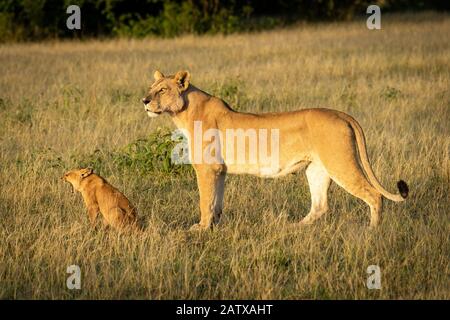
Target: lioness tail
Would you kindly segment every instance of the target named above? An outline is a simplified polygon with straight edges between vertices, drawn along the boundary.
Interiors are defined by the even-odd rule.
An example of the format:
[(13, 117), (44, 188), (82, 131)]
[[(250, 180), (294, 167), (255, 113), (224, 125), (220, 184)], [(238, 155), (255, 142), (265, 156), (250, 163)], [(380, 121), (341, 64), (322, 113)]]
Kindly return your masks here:
[(376, 189), (385, 197), (390, 200), (398, 202), (403, 201), (407, 198), (409, 191), (408, 186), (405, 181), (401, 180), (397, 181), (397, 185), (399, 192), (398, 194), (391, 193), (384, 188), (380, 183), (373, 172), (368, 158), (364, 134), (362, 129), (356, 120), (350, 116), (344, 113), (339, 113), (343, 118), (348, 121), (352, 128), (355, 134), (358, 150), (359, 156), (364, 170), (369, 181), (372, 186)]

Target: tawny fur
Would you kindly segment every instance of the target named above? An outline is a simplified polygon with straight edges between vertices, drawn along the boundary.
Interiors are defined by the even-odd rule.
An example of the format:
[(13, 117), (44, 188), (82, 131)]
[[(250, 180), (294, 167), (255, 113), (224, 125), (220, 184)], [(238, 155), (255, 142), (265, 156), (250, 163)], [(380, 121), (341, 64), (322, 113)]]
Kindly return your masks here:
[[(194, 225), (192, 229), (206, 229), (219, 222), (222, 211), (225, 173), (250, 174), (266, 177), (279, 177), (306, 167), (306, 172), (311, 194), (311, 208), (307, 216), (302, 220), (300, 224), (310, 224), (321, 216), (328, 210), (327, 193), (331, 181), (335, 182), (351, 194), (365, 201), (371, 209), (370, 226), (375, 227), (380, 223), (382, 207), (382, 196), (393, 201), (403, 201), (409, 192), (405, 182), (399, 181), (398, 186), (401, 194), (392, 194), (379, 183), (373, 172), (368, 159), (363, 131), (357, 121), (345, 113), (328, 109), (307, 109), (290, 112), (257, 114), (235, 112), (225, 102), (198, 89), (190, 83), (190, 74), (185, 71), (180, 71), (174, 76), (165, 76), (157, 70), (154, 75), (155, 80), (143, 100), (146, 111), (150, 117), (155, 117), (163, 113), (168, 113), (178, 128), (187, 130), (192, 137), (194, 129), (194, 121), (201, 121), (203, 131), (213, 128), (224, 132), (228, 129), (279, 129), (279, 166), (268, 171), (259, 162), (252, 164), (221, 163), (211, 164), (194, 164), (200, 196), (200, 206), (201, 216), (200, 223)], [(189, 142), (190, 152), (195, 147), (192, 138)], [(220, 143), (222, 147), (226, 145), (225, 134)], [(202, 151), (208, 143), (203, 142)]]
[(134, 207), (124, 195), (110, 184), (103, 178), (93, 172), (90, 168), (72, 170), (64, 174), (63, 179), (71, 184), (74, 190), (79, 191), (82, 195), (83, 199), (88, 210), (89, 221), (94, 226), (99, 212), (102, 213), (104, 225), (109, 225), (119, 230), (129, 230), (137, 228), (137, 213)]

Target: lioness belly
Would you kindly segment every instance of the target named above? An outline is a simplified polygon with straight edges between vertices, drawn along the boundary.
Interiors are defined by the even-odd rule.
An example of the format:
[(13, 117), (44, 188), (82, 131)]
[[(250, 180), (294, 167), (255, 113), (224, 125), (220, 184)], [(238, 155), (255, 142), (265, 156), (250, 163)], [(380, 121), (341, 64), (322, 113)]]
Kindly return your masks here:
[(273, 166), (262, 166), (256, 165), (240, 164), (226, 165), (227, 173), (234, 174), (248, 174), (266, 178), (274, 178), (284, 176), (291, 173), (298, 171), (306, 167), (310, 162), (306, 160), (301, 160), (299, 161), (293, 161), (285, 165)]

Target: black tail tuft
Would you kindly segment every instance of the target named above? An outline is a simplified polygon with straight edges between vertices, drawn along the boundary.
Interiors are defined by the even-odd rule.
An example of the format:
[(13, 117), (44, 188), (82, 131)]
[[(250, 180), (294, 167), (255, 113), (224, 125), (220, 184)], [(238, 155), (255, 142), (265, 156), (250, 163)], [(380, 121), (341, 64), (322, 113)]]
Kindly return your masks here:
[(401, 196), (405, 199), (407, 198), (409, 192), (409, 188), (405, 181), (401, 180), (397, 182), (397, 186)]

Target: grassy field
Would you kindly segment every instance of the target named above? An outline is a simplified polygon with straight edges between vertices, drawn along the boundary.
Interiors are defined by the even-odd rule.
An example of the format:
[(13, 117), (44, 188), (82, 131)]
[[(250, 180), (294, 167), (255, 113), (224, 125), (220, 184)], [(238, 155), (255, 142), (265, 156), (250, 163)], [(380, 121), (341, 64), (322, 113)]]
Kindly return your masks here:
[[(174, 39), (118, 40), (13, 44), (0, 46), (0, 280), (0, 299), (89, 299), (93, 298), (156, 299), (202, 298), (243, 299), (450, 299), (449, 240), (450, 132), (450, 16), (433, 13), (416, 15), (383, 17), (381, 30), (368, 31), (364, 20), (345, 23), (305, 25), (262, 33), (225, 36), (185, 37)], [(369, 211), (366, 205), (335, 185), (330, 189), (330, 212), (313, 226), (293, 230), (291, 226), (309, 211), (309, 193), (304, 173), (272, 180), (246, 176), (228, 176), (225, 196), (224, 217), (220, 228), (204, 233), (189, 233), (188, 228), (200, 218), (195, 178), (190, 167), (179, 168), (166, 164), (168, 146), (166, 133), (174, 128), (168, 115), (152, 120), (146, 116), (141, 100), (156, 68), (168, 74), (184, 68), (191, 72), (193, 84), (224, 99), (238, 110), (255, 112), (282, 111), (313, 107), (327, 107), (348, 112), (360, 122), (366, 134), (369, 154), (375, 173), (389, 190), (396, 191), (395, 183), (400, 177), (410, 184), (410, 198), (401, 204), (384, 201), (384, 220), (376, 231), (368, 231)], [(69, 187), (58, 179), (67, 169), (89, 165), (125, 193), (137, 207), (146, 228), (142, 235), (128, 235), (90, 226), (80, 194), (72, 194)], [(82, 290), (67, 290), (66, 285), (66, 267), (79, 264), (82, 274)], [(366, 286), (368, 265), (380, 265), (382, 290), (369, 290)]]

